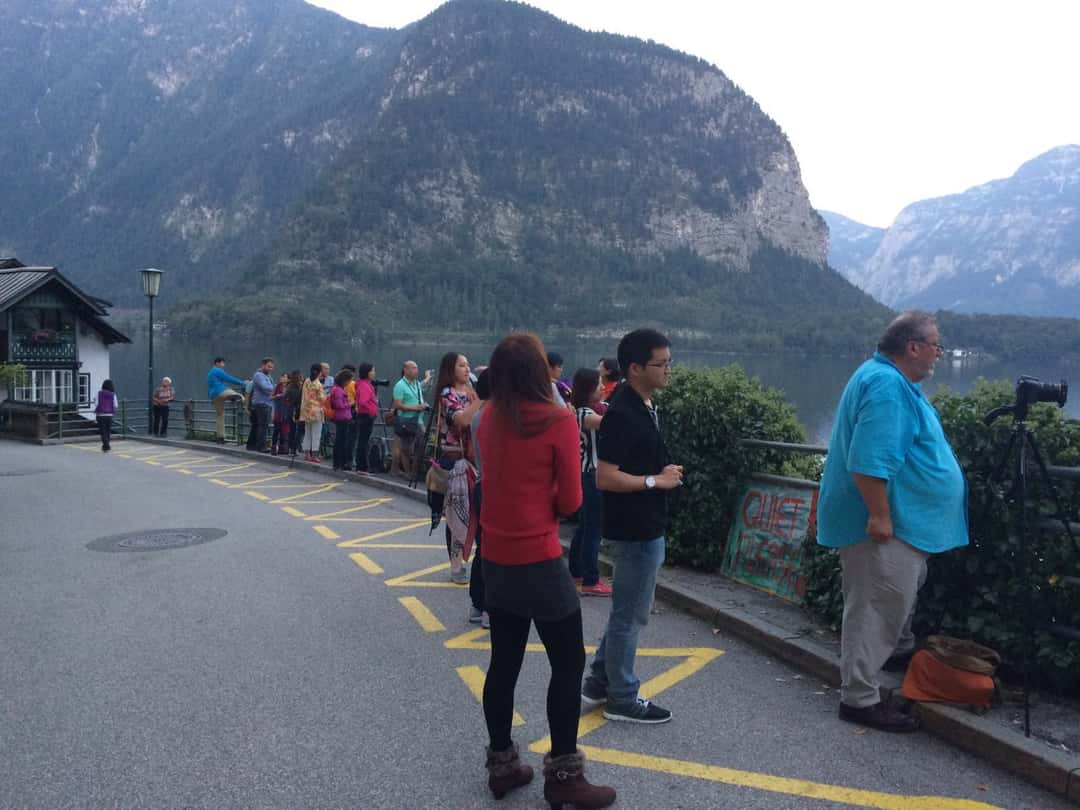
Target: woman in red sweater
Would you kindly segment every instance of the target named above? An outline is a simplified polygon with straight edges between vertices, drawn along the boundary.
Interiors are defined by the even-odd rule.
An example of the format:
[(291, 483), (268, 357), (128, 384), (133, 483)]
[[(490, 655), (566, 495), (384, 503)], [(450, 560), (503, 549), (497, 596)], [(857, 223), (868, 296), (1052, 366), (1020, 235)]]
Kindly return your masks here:
[(491, 624), (491, 657), (483, 692), (483, 705), (490, 743), (487, 749), (488, 785), (496, 798), (532, 780), (533, 770), (522, 764), (511, 736), (515, 688), (531, 626), (534, 622), (553, 669), (546, 700), (553, 749), (544, 759), (544, 795), (554, 809), (566, 804), (582, 809), (607, 807), (616, 799), (613, 788), (589, 785), (583, 774), (583, 756), (577, 749), (581, 680), (585, 660), (580, 602), (564, 558), (558, 535), (559, 517), (576, 512), (582, 501), (578, 427), (571, 411), (554, 405), (545, 350), (537, 336), (520, 333), (505, 337), (494, 350), (489, 367), (491, 398), (481, 417), (478, 431), (484, 470), (484, 494), (480, 519), (484, 540), (481, 549), (486, 602)]

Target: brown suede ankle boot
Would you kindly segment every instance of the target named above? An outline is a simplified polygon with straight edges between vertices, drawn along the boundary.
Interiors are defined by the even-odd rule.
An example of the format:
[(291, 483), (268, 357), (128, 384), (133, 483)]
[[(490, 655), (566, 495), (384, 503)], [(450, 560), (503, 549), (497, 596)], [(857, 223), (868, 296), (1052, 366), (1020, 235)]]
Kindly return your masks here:
[(615, 801), (616, 795), (614, 788), (603, 786), (596, 786), (589, 783), (584, 776), (584, 754), (579, 751), (573, 754), (560, 756), (553, 759), (549, 753), (544, 760), (544, 797), (549, 803), (552, 810), (565, 810), (568, 806), (579, 810), (596, 810), (610, 806)]
[(521, 763), (517, 746), (512, 742), (510, 748), (503, 751), (495, 752), (490, 747), (486, 747), (487, 759), (486, 765), (489, 774), (488, 785), (495, 799), (501, 799), (512, 789), (526, 785), (533, 779), (534, 772), (530, 766)]

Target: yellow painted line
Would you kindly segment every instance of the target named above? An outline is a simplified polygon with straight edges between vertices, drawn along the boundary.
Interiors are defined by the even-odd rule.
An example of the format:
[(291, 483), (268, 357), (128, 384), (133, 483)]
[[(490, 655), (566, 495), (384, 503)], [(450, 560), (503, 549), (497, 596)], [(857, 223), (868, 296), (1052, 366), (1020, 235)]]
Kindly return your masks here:
[(309, 487), (309, 491), (274, 499), (273, 503), (284, 503), (302, 499), (312, 495), (328, 491), (341, 485), (337, 483), (330, 483), (332, 484), (317, 485), (310, 489), (311, 485), (288, 484), (282, 485), (271, 485), (263, 488), (268, 489), (287, 489), (305, 487)]
[(132, 458), (132, 456), (128, 454), (122, 453), (113, 453), (114, 457), (125, 458)]
[(319, 525), (313, 527), (314, 531), (321, 535), (324, 539), (331, 540), (335, 540), (341, 538), (338, 534), (328, 527)]
[(137, 456), (138, 460), (147, 461), (150, 459), (155, 459), (175, 457), (187, 455), (188, 451), (186, 450), (178, 450), (170, 452), (155, 452), (144, 454)]
[(208, 477), (238, 470), (247, 469), (254, 466), (254, 462), (249, 462), (241, 464), (229, 466), (216, 470), (211, 470), (204, 473), (200, 473), (200, 477)]
[(445, 544), (408, 544), (404, 543), (400, 544), (388, 543), (364, 543), (363, 547), (367, 549), (441, 549), (445, 552)]
[(357, 565), (367, 572), (373, 574), (378, 574), (385, 573), (383, 569), (366, 555), (360, 552), (354, 552), (349, 555)]
[[(283, 472), (267, 476), (257, 477), (253, 479), (244, 481), (239, 481), (232, 485), (237, 488), (244, 487), (289, 477), (295, 474), (294, 472)], [(218, 476), (224, 478), (244, 478), (253, 473), (234, 473), (228, 475)]]
[(466, 583), (459, 584), (448, 581), (420, 581), (421, 577), (440, 571), (447, 571), (450, 567), (449, 561), (398, 577), (386, 580), (384, 584), (390, 587), (426, 587), (459, 588), (466, 587)]
[[(483, 697), (483, 688), (486, 677), (486, 673), (477, 666), (471, 665), (459, 667), (456, 670), (460, 678), (467, 686), (477, 701), (482, 703)], [(525, 719), (515, 710), (513, 715), (512, 726), (524, 726), (526, 723)]]
[[(481, 628), (470, 630), (444, 643), (445, 647), (449, 649), (461, 649), (487, 651), (491, 649), (489, 638), (489, 631)], [(526, 652), (545, 652), (545, 649), (541, 643), (526, 644)], [(593, 654), (596, 650), (596, 646), (585, 646), (586, 654)], [(448, 568), (450, 563), (446, 563), (441, 567)], [(640, 649), (637, 654), (643, 654)]]
[(260, 493), (253, 491), (246, 491), (245, 494), (249, 496), (257, 499), (263, 501), (268, 501), (271, 499), (269, 497)]
[[(329, 522), (369, 523), (417, 523), (417, 518), (399, 518), (377, 517), (369, 518), (325, 518)], [(323, 516), (317, 515), (312, 515), (307, 519), (314, 520), (323, 518)], [(304, 506), (306, 507), (319, 502), (304, 502)], [(430, 525), (426, 521), (424, 525)], [(443, 544), (444, 549), (446, 544)]]
[(361, 505), (313, 516), (309, 519), (313, 520), (318, 519), (323, 519), (335, 517), (377, 507), (384, 504), (392, 502), (393, 498), (375, 498), (361, 503)]
[(292, 516), (297, 517), (304, 517), (306, 514), (292, 507), (282, 507), (282, 511)]
[(220, 464), (219, 457), (215, 455), (196, 460), (186, 460), (174, 464), (168, 465), (170, 468), (179, 467), (191, 467), (214, 463)]
[(145, 464), (156, 466), (161, 466), (161, 462), (156, 461), (152, 460), (148, 460), (144, 462)]
[(648, 755), (580, 745), (580, 750), (593, 761), (694, 778), (747, 788), (881, 810), (989, 810), (997, 806), (971, 800), (930, 796), (909, 796), (876, 792), (782, 777)]
[(211, 482), (224, 487), (228, 487), (231, 485), (227, 482), (214, 478), (211, 479), (209, 479)]
[(421, 626), (421, 628), (427, 632), (443, 632), (446, 628), (442, 623), (417, 597), (402, 597), (398, 600)]
[(181, 474), (190, 475), (194, 473), (190, 470), (184, 469), (178, 469), (177, 472)]
[(369, 541), (430, 525), (428, 518), (423, 520), (410, 523), (380, 532), (364, 536), (351, 540), (339, 543), (337, 547), (344, 548), (358, 547)]

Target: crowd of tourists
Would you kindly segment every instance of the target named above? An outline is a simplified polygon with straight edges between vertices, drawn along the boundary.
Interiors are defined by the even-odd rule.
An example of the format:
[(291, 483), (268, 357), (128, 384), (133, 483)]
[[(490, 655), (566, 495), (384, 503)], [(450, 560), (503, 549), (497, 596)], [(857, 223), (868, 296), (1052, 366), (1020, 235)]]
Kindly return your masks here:
[[(552, 669), (546, 700), (552, 750), (544, 758), (544, 795), (552, 807), (603, 808), (616, 800), (613, 788), (589, 784), (577, 741), (581, 706), (600, 706), (609, 720), (646, 724), (668, 723), (673, 713), (641, 696), (635, 664), (639, 635), (649, 621), (658, 572), (664, 560), (668, 492), (683, 484), (683, 469), (669, 457), (653, 395), (670, 383), (671, 353), (667, 337), (649, 328), (627, 333), (613, 357), (564, 378), (563, 359), (530, 334), (514, 333), (497, 344), (487, 365), (473, 370), (465, 354), (450, 351), (421, 378), (416, 362), (404, 362), (387, 419), (395, 428), (393, 473), (426, 481), (435, 526), (444, 521), (450, 580), (469, 587), (468, 621), (490, 628), (491, 658), (483, 690), (489, 788), (497, 799), (534, 778), (511, 737), (514, 695), (531, 627), (535, 625)], [(911, 310), (898, 316), (884, 332), (876, 353), (853, 374), (840, 401), (824, 471), (818, 510), (818, 543), (839, 549), (843, 581), (840, 719), (886, 731), (905, 732), (918, 728), (917, 718), (880, 698), (878, 675), (883, 667), (917, 661), (910, 622), (929, 556), (966, 544), (965, 483), (936, 413), (919, 388), (943, 352), (933, 316)], [(208, 392), (216, 413), (217, 441), (223, 442), (225, 403), (249, 395), (252, 416), (247, 448), (257, 452), (300, 452), (308, 462), (320, 463), (319, 446), (329, 432), (335, 470), (367, 470), (367, 443), (378, 412), (376, 368), (370, 363), (344, 366), (336, 373), (324, 362), (274, 378), (274, 360), (266, 356), (249, 381), (230, 376), (219, 356), (208, 374)], [(580, 601), (583, 596), (611, 597), (608, 621), (587, 674)], [(608, 542), (615, 569), (610, 584), (600, 579), (597, 561), (601, 537)], [(579, 514), (567, 563), (559, 539), (560, 519)], [(108, 423), (117, 403), (108, 380), (98, 399), (99, 422)], [(154, 399), (166, 409), (174, 394), (166, 378)]]

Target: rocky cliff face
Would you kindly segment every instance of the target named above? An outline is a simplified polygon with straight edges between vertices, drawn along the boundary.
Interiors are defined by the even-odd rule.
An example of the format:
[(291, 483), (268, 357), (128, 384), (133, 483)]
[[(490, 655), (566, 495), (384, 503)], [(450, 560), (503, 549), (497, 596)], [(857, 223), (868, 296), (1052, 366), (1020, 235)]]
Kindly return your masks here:
[(497, 324), (518, 324), (538, 313), (523, 291), (539, 280), (533, 294), (550, 301), (552, 323), (578, 317), (582, 291), (572, 288), (585, 265), (594, 266), (597, 297), (623, 301), (643, 297), (646, 287), (673, 296), (664, 319), (698, 307), (700, 320), (710, 318), (701, 290), (721, 289), (732, 276), (804, 267), (810, 288), (844, 283), (825, 270), (826, 227), (809, 203), (793, 150), (777, 125), (716, 67), (654, 43), (582, 31), (523, 4), (498, 0), (454, 0), (400, 32), (368, 29), (295, 0), (191, 0), (181, 3), (122, 0), (12, 0), (0, 8), (0, 27), (15, 34), (0, 43), (0, 83), (14, 88), (9, 117), (11, 137), (0, 140), (0, 185), (26, 203), (0, 209), (0, 251), (56, 264), (121, 301), (138, 295), (126, 279), (133, 268), (150, 264), (169, 269), (172, 289), (192, 296), (214, 290), (291, 296), (298, 274), (337, 298), (405, 300), (427, 291), (384, 295), (419, 278), (469, 290), (469, 306), (500, 307)]
[[(915, 203), (902, 212), (864, 264), (852, 260), (849, 279), (881, 301), (892, 306), (977, 312), (1076, 317), (1080, 309), (1080, 145), (1061, 146), (1024, 164), (1012, 177), (987, 183), (957, 195)], [(857, 230), (836, 230), (830, 253), (836, 266), (847, 264), (855, 243), (868, 238)]]

